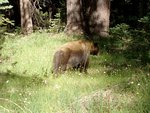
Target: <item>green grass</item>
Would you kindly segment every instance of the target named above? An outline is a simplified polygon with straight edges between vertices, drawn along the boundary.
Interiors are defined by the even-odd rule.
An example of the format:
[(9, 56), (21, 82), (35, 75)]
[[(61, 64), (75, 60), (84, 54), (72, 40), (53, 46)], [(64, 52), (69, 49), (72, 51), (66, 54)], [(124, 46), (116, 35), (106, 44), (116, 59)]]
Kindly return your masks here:
[(148, 113), (150, 110), (149, 95), (150, 91), (149, 72), (148, 74), (149, 67), (136, 67), (122, 55), (118, 54), (114, 54), (112, 55), (104, 52), (97, 56), (90, 56), (90, 65), (88, 69), (88, 74), (81, 73), (74, 71), (67, 72), (61, 75), (57, 78), (53, 78), (52, 75), (51, 70), (53, 54), (57, 48), (66, 42), (74, 40), (72, 37), (67, 37), (64, 33), (55, 34), (51, 34), (44, 32), (36, 32), (32, 34), (27, 36), (18, 35), (12, 36), (5, 36), (5, 41), (3, 38), (1, 45), (0, 62), (1, 60), (0, 67), (0, 112), (5, 113), (13, 112), (26, 113), (85, 113), (83, 112), (92, 113)]

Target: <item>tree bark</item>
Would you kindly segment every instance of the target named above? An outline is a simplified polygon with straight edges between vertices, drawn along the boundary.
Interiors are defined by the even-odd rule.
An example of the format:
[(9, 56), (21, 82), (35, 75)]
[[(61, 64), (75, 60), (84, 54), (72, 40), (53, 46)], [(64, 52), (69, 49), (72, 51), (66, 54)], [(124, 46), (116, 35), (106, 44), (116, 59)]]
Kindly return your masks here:
[(110, 13), (110, 0), (98, 0), (94, 1), (92, 0), (88, 3), (90, 3), (87, 14), (88, 14), (89, 20), (89, 28), (91, 33), (93, 34), (97, 34), (103, 37), (106, 37), (109, 33), (108, 34), (109, 30), (109, 23), (110, 19), (109, 21)]
[(31, 12), (31, 5), (30, 0), (20, 0), (20, 7), (21, 21), (21, 29), (23, 34), (27, 34), (32, 33), (33, 29), (32, 17)]
[(67, 0), (67, 24), (65, 30), (66, 33), (69, 34), (83, 34), (84, 30), (83, 29), (83, 20), (82, 5), (82, 0)]

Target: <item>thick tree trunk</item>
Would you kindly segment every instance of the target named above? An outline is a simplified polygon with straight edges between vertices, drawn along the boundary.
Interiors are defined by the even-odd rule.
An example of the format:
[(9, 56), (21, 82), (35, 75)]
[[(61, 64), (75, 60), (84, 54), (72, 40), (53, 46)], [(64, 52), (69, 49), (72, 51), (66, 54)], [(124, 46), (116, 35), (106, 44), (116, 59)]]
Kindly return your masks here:
[(82, 4), (82, 0), (67, 0), (67, 24), (65, 30), (66, 33), (69, 34), (83, 34), (83, 19)]
[(104, 37), (108, 35), (109, 33), (108, 34), (109, 29), (109, 25), (110, 9), (110, 0), (97, 0), (97, 2), (92, 0), (88, 3), (90, 3), (88, 10), (88, 14), (87, 12), (89, 19), (89, 27), (90, 31), (92, 34), (96, 34), (101, 36)]
[(32, 32), (33, 30), (32, 18), (31, 13), (31, 5), (30, 0), (20, 0), (20, 7), (21, 21), (21, 25), (22, 33), (24, 34), (28, 34)]

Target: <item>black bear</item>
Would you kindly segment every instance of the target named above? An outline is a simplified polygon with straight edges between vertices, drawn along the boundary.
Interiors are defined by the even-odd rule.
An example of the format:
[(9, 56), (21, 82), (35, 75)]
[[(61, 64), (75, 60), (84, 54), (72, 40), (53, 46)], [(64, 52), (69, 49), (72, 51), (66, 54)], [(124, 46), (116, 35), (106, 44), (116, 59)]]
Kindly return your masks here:
[(55, 74), (64, 72), (65, 70), (69, 68), (78, 69), (79, 69), (81, 73), (82, 71), (87, 72), (87, 68), (89, 64), (89, 55), (91, 54), (93, 55), (97, 55), (99, 50), (97, 46), (97, 45), (90, 41), (86, 40), (77, 40), (79, 41), (75, 41), (69, 42), (67, 43), (62, 46), (55, 52), (53, 60), (53, 73)]

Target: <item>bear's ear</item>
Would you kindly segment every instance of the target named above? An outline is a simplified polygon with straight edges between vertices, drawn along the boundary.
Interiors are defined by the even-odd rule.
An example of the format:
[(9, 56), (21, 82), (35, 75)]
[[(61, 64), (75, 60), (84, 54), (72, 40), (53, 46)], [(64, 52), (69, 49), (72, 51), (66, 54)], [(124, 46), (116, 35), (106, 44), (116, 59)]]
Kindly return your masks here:
[(94, 43), (94, 41), (90, 52), (91, 55), (98, 55), (99, 54), (99, 50), (98, 43)]
[(98, 43), (93, 43), (94, 45), (94, 47), (98, 47)]

